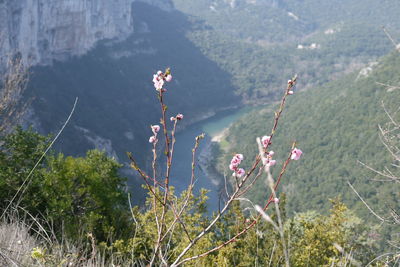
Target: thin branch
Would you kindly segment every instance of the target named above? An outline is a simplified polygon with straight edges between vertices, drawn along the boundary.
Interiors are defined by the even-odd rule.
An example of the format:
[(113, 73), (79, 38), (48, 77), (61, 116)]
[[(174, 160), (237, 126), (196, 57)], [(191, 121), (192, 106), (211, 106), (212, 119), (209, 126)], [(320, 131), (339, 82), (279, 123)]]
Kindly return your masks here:
[[(131, 215), (134, 221), (135, 225), (135, 232), (133, 238), (134, 241), (136, 238), (136, 237), (138, 230), (139, 226), (138, 221), (137, 221), (132, 209), (131, 198), (131, 196), (129, 192), (128, 195), (128, 201), (130, 209)], [(135, 247), (136, 243), (133, 243), (132, 252), (131, 250), (132, 258), (133, 258)]]
[(154, 187), (153, 189), (148, 180), (152, 180), (151, 179), (143, 170), (139, 168), (136, 162), (131, 153), (128, 152), (127, 155), (128, 157), (131, 161), (131, 165), (130, 165), (134, 170), (138, 171), (138, 172), (145, 182), (148, 189), (151, 194), (164, 206), (164, 204), (162, 200), (158, 197)]
[[(204, 138), (204, 133), (195, 138), (195, 145), (193, 149), (192, 150), (192, 168), (190, 184), (189, 184), (187, 193), (182, 206), (180, 210), (176, 215), (174, 220), (170, 226), (169, 226), (161, 240), (163, 240), (168, 233), (174, 226), (178, 220), (180, 220), (181, 215), (188, 205), (190, 197), (191, 197), (193, 188), (194, 187), (195, 173), (195, 166), (196, 152), (199, 146), (200, 142), (200, 140)], [(188, 236), (189, 240), (192, 241), (189, 235)]]
[[(167, 108), (163, 100), (163, 94), (164, 90), (162, 88), (159, 92), (158, 96), (160, 104), (162, 117), (160, 121), (163, 127), (163, 131), (165, 138), (165, 146), (166, 162), (167, 168), (164, 182), (165, 186), (164, 196), (162, 201), (163, 205), (162, 206), (162, 210), (158, 232), (158, 239), (156, 243), (153, 256), (150, 262), (150, 266), (152, 266), (155, 260), (155, 258), (161, 245), (161, 239), (163, 235), (164, 222), (166, 214), (166, 210), (169, 192), (169, 179), (171, 163), (170, 138), (169, 140), (168, 130), (166, 123), (166, 110)], [(174, 127), (177, 125), (175, 120)]]
[(394, 180), (398, 179), (399, 178), (395, 176), (391, 176), (383, 172), (377, 170), (367, 165), (360, 161), (358, 161), (359, 163), (368, 169), (374, 172), (375, 172), (375, 173), (388, 178)]
[(373, 265), (371, 264), (373, 263), (381, 258), (389, 255), (393, 255), (397, 253), (394, 252), (388, 252), (390, 253), (385, 253), (381, 255), (379, 255), (379, 256), (375, 258), (366, 265), (366, 267)]
[(348, 180), (347, 182), (350, 187), (358, 197), (368, 209), (370, 212), (382, 222), (383, 222), (387, 221), (374, 212), (372, 208), (370, 208), (370, 207), (359, 194)]
[(290, 266), (289, 255), (286, 244), (284, 236), (283, 226), (278, 203), (275, 199), (277, 199), (276, 192), (274, 188), (274, 182), (272, 176), (270, 172), (268, 172), (268, 180), (271, 191), (274, 198), (274, 205), (275, 203), (276, 212), (278, 220), (278, 232), (280, 235), (283, 248), (283, 250), (285, 258), (285, 263), (286, 267), (288, 267)]
[(382, 28), (382, 29), (388, 38), (392, 43), (397, 50), (397, 44), (390, 34), (383, 25)]
[(28, 175), (23, 182), (3, 212), (0, 218), (0, 219), (3, 218), (8, 209), (21, 191), (22, 189), (22, 192), (19, 199), (17, 203), (17, 207), (19, 204), (22, 200), (23, 195), (27, 188), (28, 188), (29, 184), (25, 187), (24, 187), (27, 182), (31, 180), (30, 179), (33, 173), (55, 142), (61, 134), (69, 122), (75, 110), (78, 100), (77, 96), (74, 103), (74, 104), (70, 113), (67, 119), (57, 134), (52, 141), (48, 146), (29, 173)]

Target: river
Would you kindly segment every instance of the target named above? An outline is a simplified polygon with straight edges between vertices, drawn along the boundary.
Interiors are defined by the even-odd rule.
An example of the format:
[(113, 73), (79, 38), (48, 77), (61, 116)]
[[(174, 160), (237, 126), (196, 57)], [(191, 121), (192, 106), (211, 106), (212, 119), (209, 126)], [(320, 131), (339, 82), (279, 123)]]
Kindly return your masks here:
[(209, 160), (212, 156), (210, 151), (212, 139), (217, 137), (234, 122), (254, 108), (249, 107), (245, 107), (240, 109), (220, 112), (216, 115), (210, 118), (194, 124), (188, 127), (184, 130), (176, 134), (176, 141), (173, 162), (171, 172), (171, 184), (175, 187), (177, 194), (186, 189), (190, 182), (191, 176), (192, 152), (195, 142), (195, 137), (205, 132), (205, 137), (201, 142), (197, 153), (195, 175), (195, 192), (198, 192), (200, 188), (204, 188), (210, 191), (207, 195), (209, 198), (207, 202), (209, 211), (213, 211), (218, 210), (219, 190), (223, 184), (223, 177), (216, 177), (215, 172), (211, 175), (207, 173), (202, 163), (207, 157)]

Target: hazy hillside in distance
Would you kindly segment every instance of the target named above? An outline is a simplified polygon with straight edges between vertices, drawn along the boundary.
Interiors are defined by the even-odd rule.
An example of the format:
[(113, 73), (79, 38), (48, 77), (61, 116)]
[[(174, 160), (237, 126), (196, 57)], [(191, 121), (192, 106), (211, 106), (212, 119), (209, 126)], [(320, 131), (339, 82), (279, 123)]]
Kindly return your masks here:
[(336, 78), (344, 73), (348, 73), (389, 52), (392, 46), (382, 30), (383, 25), (390, 29), (393, 36), (399, 37), (399, 31), (396, 27), (398, 18), (395, 14), (400, 13), (400, 4), (391, 2), (371, 1), (371, 6), (357, 1), (337, 1), (333, 2), (319, 1), (244, 1), (213, 1), (201, 0), (194, 3), (178, 0), (174, 0), (175, 7), (195, 19), (202, 18), (209, 27), (197, 28), (189, 33), (189, 37), (202, 51), (205, 55), (217, 63), (223, 69), (232, 74), (234, 85), (245, 100), (258, 101), (262, 98), (275, 99), (275, 91), (283, 86), (288, 77), (296, 73), (304, 77), (303, 87), (317, 86)]
[(193, 2), (182, 0), (173, 0), (176, 8), (188, 14), (202, 18), (214, 28), (218, 33), (227, 35), (252, 42), (263, 41), (267, 44), (283, 43), (306, 38), (317, 31), (324, 31), (341, 23), (352, 23), (356, 22), (365, 24), (391, 27), (396, 28), (400, 20), (397, 15), (400, 8), (400, 3), (388, 0), (384, 1), (370, 0), (361, 2), (357, 0), (339, 0), (329, 1), (307, 0), (200, 0)]
[[(373, 181), (375, 174), (358, 164), (358, 160), (380, 170), (392, 163), (391, 159), (378, 136), (378, 124), (385, 125), (388, 120), (381, 105), (383, 101), (388, 110), (394, 112), (399, 108), (400, 90), (389, 91), (377, 82), (397, 86), (400, 82), (400, 53), (392, 52), (379, 61), (376, 65), (368, 67), (320, 87), (311, 88), (305, 92), (299, 92), (295, 90), (295, 94), (289, 98), (272, 145), (270, 149), (274, 150), (279, 163), (272, 168), (275, 175), (279, 172), (282, 163), (290, 149), (292, 141), (297, 140), (297, 145), (304, 153), (301, 161), (291, 163), (283, 181), (283, 191), (287, 193), (288, 208), (291, 213), (305, 211), (311, 209), (328, 211), (329, 205), (328, 199), (341, 196), (345, 203), (362, 215), (367, 217), (369, 213), (347, 184), (349, 180), (372, 207), (379, 213), (384, 212), (388, 206), (398, 210), (399, 190), (393, 183)], [(229, 145), (228, 155), (241, 152), (249, 158), (256, 153), (255, 136), (269, 135), (273, 120), (271, 109), (276, 109), (276, 106), (270, 106), (249, 115), (233, 125), (230, 129), (226, 140)], [(247, 195), (257, 203), (265, 197), (265, 191), (258, 191), (257, 186)], [(396, 113), (394, 119), (399, 121), (400, 114)], [(224, 158), (222, 162), (228, 162), (229, 158)], [(258, 183), (265, 183), (263, 178)], [(297, 89), (302, 90), (300, 84)], [(300, 81), (304, 78), (299, 76)]]

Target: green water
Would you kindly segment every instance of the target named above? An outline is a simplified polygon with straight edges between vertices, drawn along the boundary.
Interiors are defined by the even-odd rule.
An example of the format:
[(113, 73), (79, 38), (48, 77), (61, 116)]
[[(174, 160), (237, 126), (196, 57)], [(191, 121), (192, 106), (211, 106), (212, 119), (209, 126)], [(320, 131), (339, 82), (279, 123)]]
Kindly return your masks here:
[(207, 120), (202, 123), (201, 127), (202, 131), (209, 135), (209, 136), (213, 137), (217, 135), (227, 128), (233, 123), (246, 114), (254, 110), (256, 108), (254, 107), (245, 106), (245, 107), (232, 111), (224, 111), (223, 113), (219, 114), (214, 117)]
[[(175, 188), (177, 192), (181, 192), (186, 189), (189, 183), (191, 175), (192, 155), (192, 151), (195, 141), (195, 137), (202, 133), (206, 133), (204, 140), (201, 141), (197, 155), (199, 155), (203, 149), (207, 149), (211, 141), (212, 137), (220, 133), (228, 127), (234, 122), (246, 114), (254, 109), (254, 107), (244, 107), (240, 109), (220, 112), (216, 115), (210, 118), (192, 125), (183, 131), (176, 134), (176, 142), (174, 150), (174, 155), (173, 166), (171, 169), (171, 183)], [(220, 186), (208, 176), (200, 166), (199, 167), (198, 156), (195, 163), (196, 168), (195, 169), (195, 192), (202, 188), (209, 190), (208, 197), (209, 197), (208, 204), (210, 210), (212, 211), (218, 209), (219, 190)]]

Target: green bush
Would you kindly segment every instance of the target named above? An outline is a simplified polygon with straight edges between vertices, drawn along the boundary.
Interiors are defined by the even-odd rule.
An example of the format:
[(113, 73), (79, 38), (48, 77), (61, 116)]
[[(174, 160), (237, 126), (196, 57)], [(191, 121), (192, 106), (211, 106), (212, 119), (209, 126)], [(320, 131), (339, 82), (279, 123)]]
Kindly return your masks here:
[[(123, 190), (125, 179), (119, 175), (118, 170), (122, 166), (113, 159), (107, 157), (105, 153), (97, 150), (89, 150), (85, 157), (71, 157), (53, 153), (42, 161), (14, 200), (12, 204), (17, 205), (17, 209), (29, 212), (32, 216), (44, 219), (53, 227), (53, 231), (58, 235), (65, 233), (67, 237), (75, 239), (85, 232), (91, 232), (98, 240), (106, 240), (114, 236), (120, 237), (129, 232), (128, 222), (129, 214), (129, 209), (127, 204), (128, 196)], [(30, 130), (25, 131), (18, 127), (15, 132), (3, 138), (0, 153), (0, 196), (2, 200), (0, 206), (3, 211), (8, 205), (21, 186), (31, 170), (46, 148), (49, 138), (40, 135)]]

